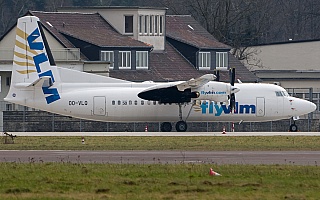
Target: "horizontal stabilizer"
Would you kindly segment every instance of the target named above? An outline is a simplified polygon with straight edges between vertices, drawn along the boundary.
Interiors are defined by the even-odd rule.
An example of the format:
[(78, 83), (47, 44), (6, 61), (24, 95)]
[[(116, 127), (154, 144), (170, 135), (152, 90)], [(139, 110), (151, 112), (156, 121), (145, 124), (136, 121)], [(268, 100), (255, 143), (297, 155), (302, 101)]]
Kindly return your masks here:
[(27, 87), (33, 86), (36, 87), (48, 87), (52, 86), (53, 83), (50, 76), (44, 76), (40, 77), (40, 78), (36, 80)]

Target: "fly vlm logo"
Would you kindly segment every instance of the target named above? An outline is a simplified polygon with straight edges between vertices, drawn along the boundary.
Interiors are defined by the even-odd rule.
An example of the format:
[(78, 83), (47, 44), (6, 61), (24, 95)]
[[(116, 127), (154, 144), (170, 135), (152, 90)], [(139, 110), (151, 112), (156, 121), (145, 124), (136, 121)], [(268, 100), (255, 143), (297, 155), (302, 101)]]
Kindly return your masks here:
[[(202, 114), (215, 114), (215, 116), (221, 116), (222, 113), (226, 114), (230, 114), (230, 106), (222, 105), (218, 103), (218, 104), (214, 102), (210, 102), (210, 105), (207, 101), (203, 101), (201, 105), (200, 104)], [(255, 114), (256, 110), (256, 106), (254, 105), (242, 105), (237, 102), (236, 103), (235, 110), (234, 114)]]
[[(42, 69), (41, 65), (39, 64), (45, 63), (47, 64), (43, 66), (50, 66), (47, 55), (43, 52), (40, 54), (36, 54), (33, 58), (36, 68), (39, 78), (44, 76), (48, 76), (51, 77), (51, 83), (48, 87), (43, 86), (42, 89), (44, 94), (49, 96), (45, 96), (47, 104), (49, 104), (55, 101), (60, 99), (60, 96), (58, 92), (57, 88), (50, 88), (55, 81), (54, 76), (51, 69)], [(44, 50), (44, 46), (43, 41), (38, 42), (34, 40), (40, 37), (40, 33), (38, 28), (36, 28), (27, 38), (28, 43), (31, 50), (39, 50), (43, 51)]]

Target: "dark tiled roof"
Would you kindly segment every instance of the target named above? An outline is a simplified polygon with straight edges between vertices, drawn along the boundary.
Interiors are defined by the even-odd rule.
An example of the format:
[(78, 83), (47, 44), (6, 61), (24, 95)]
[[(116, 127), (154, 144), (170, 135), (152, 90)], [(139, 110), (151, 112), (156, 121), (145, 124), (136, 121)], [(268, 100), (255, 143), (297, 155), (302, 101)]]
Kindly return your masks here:
[(166, 36), (184, 43), (191, 45), (200, 49), (230, 49), (231, 47), (218, 41), (204, 28), (192, 17), (188, 15), (166, 15)]
[[(75, 47), (62, 35), (65, 34), (99, 46), (122, 47), (151, 47), (144, 43), (133, 39), (127, 36), (124, 36), (119, 33), (106, 21), (97, 13), (86, 14), (80, 13), (38, 12), (31, 11), (30, 14), (37, 16), (45, 26), (48, 31), (67, 48), (71, 48)], [(179, 52), (168, 43), (166, 43), (164, 52), (152, 52), (150, 55), (149, 66), (149, 70), (111, 70), (110, 76), (116, 78), (133, 81), (144, 81), (148, 80), (159, 81), (166, 81), (187, 80), (192, 78), (196, 78), (204, 74), (213, 73), (213, 71), (197, 71), (192, 64), (187, 61)], [(230, 47), (219, 42), (202, 27), (191, 16), (167, 16), (167, 36), (194, 46), (202, 48), (218, 49), (216, 48), (229, 49)], [(240, 79), (244, 82), (254, 82), (258, 78), (249, 71), (236, 59), (230, 55), (230, 67), (236, 67), (236, 78)], [(220, 72), (220, 81), (229, 81), (229, 77), (228, 72)], [(189, 24), (195, 30), (190, 32)], [(51, 23), (52, 28), (47, 22)]]
[[(31, 11), (30, 13), (38, 17), (48, 30), (52, 32), (66, 47), (73, 47), (73, 45), (62, 35), (65, 34), (73, 37), (101, 47), (105, 46), (118, 47), (144, 47), (151, 48), (148, 44), (135, 40), (128, 36), (124, 36), (119, 33), (105, 20), (97, 13), (85, 13), (63, 12), (45, 12)], [(52, 27), (47, 23), (48, 21), (52, 26)]]

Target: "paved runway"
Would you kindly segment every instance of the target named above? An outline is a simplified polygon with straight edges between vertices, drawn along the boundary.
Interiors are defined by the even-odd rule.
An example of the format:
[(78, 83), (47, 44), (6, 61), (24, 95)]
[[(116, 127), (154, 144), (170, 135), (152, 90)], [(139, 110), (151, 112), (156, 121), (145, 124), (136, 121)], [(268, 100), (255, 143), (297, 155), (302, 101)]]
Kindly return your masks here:
[(55, 151), (14, 151), (2, 150), (0, 153), (1, 157), (0, 162), (60, 162), (83, 163), (119, 163), (126, 164), (130, 163), (137, 164), (155, 164), (159, 163), (164, 164), (168, 163), (172, 164), (185, 163), (232, 164), (278, 164), (301, 165), (316, 165), (320, 164), (320, 151), (204, 151), (206, 152), (198, 151)]

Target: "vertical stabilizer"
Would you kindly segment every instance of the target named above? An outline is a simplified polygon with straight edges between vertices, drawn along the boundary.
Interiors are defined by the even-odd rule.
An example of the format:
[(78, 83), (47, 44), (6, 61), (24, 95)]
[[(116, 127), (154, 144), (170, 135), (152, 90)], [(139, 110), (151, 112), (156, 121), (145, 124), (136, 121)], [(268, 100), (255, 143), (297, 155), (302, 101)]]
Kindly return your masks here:
[(50, 50), (41, 26), (41, 24), (38, 17), (33, 16), (26, 16), (18, 19), (16, 31), (16, 36), (14, 54), (11, 83), (10, 90), (5, 100), (19, 104), (26, 105), (25, 101), (34, 98), (34, 92), (30, 91), (41, 90), (43, 95), (43, 99), (48, 104), (52, 103), (60, 99), (58, 88), (58, 83), (60, 82), (60, 78), (58, 70), (55, 64)]

